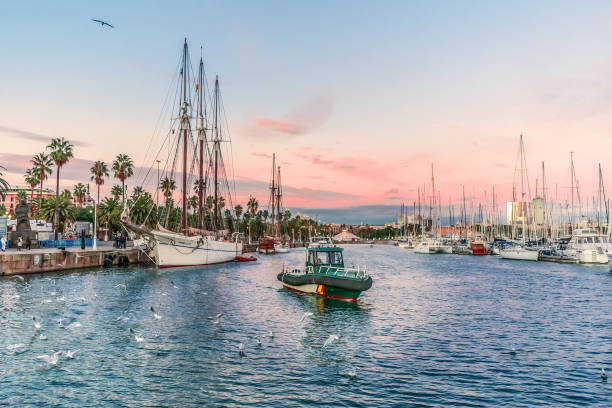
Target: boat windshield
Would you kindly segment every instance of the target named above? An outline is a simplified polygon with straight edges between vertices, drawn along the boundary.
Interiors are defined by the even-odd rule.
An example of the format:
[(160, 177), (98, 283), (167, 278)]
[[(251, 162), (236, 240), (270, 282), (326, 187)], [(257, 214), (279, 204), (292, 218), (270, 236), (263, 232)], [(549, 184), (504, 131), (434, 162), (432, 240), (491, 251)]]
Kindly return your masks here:
[(324, 265), (343, 266), (343, 260), (341, 251), (310, 251), (309, 263), (312, 265)]

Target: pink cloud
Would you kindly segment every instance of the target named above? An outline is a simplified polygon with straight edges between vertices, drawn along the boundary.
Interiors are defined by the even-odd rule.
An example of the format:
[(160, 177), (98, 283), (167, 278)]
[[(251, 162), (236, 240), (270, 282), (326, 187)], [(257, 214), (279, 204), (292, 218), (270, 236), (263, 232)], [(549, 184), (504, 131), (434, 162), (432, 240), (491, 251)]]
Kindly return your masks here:
[(257, 128), (272, 130), (276, 132), (289, 134), (292, 135), (296, 135), (303, 134), (306, 130), (305, 126), (298, 123), (293, 122), (286, 120), (275, 120), (267, 118), (261, 117), (256, 117), (255, 120), (255, 124)]

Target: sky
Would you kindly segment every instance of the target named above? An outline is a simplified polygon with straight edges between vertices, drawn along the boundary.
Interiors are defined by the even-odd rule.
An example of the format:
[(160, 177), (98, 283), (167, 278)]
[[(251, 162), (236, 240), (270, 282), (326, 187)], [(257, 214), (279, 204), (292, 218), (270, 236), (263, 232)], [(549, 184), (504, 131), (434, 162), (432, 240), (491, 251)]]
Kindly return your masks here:
[[(464, 187), (470, 200), (491, 200), (494, 186), (498, 203), (511, 200), (519, 135), (523, 133), (532, 194), (545, 161), (548, 194), (562, 201), (570, 196), (569, 160), (572, 151), (584, 200), (596, 193), (598, 162), (607, 181), (612, 173), (612, 163), (606, 160), (612, 149), (612, 80), (608, 79), (612, 68), (612, 2), (530, 1), (500, 2), (478, 1), (341, 1), (237, 1), (129, 2), (30, 1), (5, 3), (0, 19), (0, 162), (10, 183), (21, 184), (30, 156), (43, 150), (51, 137), (64, 137), (75, 143), (75, 157), (62, 171), (62, 188), (89, 180), (88, 170), (94, 160), (112, 161), (118, 153), (128, 153), (140, 169), (154, 165), (145, 148), (153, 137), (168, 88), (174, 78), (185, 36), (195, 62), (202, 51), (209, 79), (219, 74), (227, 119), (238, 203), (245, 203), (251, 193), (265, 206), (273, 151), (281, 164), (285, 205), (298, 208), (356, 208), (375, 205), (398, 207), (402, 201), (412, 206), (420, 189), (431, 190), (431, 164), (442, 204), (459, 202)], [(92, 17), (110, 22), (114, 29), (94, 24)], [(117, 181), (108, 179), (103, 193)]]

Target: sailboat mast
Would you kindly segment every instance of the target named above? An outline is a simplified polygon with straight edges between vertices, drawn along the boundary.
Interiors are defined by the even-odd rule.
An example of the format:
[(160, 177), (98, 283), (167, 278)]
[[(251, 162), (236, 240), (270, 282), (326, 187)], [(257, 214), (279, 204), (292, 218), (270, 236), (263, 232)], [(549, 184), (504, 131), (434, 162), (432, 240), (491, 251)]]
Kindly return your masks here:
[(272, 211), (271, 215), (272, 219), (272, 233), (275, 233), (275, 204), (276, 196), (275, 191), (276, 193), (275, 178), (275, 171), (276, 167), (275, 162), (275, 153), (273, 153), (272, 174), (272, 181), (270, 189), (271, 189), (271, 197)]
[(570, 228), (573, 229), (574, 209), (574, 183), (575, 177), (573, 159), (573, 152), (570, 152), (571, 162), (570, 177), (571, 175), (571, 198), (570, 219)]
[(201, 56), (199, 68), (198, 83), (198, 112), (199, 126), (198, 131), (199, 153), (199, 168), (198, 191), (198, 228), (203, 230), (204, 226), (203, 223), (204, 219), (203, 214), (203, 197), (204, 175), (204, 127), (205, 129), (203, 110), (204, 102), (203, 98), (204, 90), (204, 80), (203, 60)]
[(188, 51), (186, 38), (184, 44), (182, 73), (183, 77), (183, 108), (181, 124), (183, 136), (183, 154), (182, 187), (182, 230), (187, 231), (187, 139), (188, 127), (187, 106), (187, 51)]
[(280, 238), (281, 237), (281, 233), (280, 229), (281, 225), (281, 194), (282, 196), (280, 184), (281, 177), (280, 170), (280, 166), (278, 166), (277, 185), (276, 189), (277, 209), (277, 231), (276, 236)]
[(218, 115), (219, 107), (219, 83), (218, 76), (216, 76), (215, 83), (215, 125), (214, 154), (214, 209), (213, 230), (217, 232), (217, 223), (219, 218), (218, 193), (218, 167), (219, 145)]

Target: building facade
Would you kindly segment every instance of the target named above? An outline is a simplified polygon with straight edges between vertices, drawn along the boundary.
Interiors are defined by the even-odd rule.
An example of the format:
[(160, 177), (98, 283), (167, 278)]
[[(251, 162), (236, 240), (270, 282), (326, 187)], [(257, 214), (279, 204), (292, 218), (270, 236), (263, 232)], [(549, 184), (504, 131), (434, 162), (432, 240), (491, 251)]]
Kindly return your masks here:
[[(36, 198), (40, 197), (41, 193), (39, 188), (35, 188), (32, 193), (32, 189), (28, 186), (13, 186), (8, 190), (6, 191), (4, 199), (0, 195), (0, 205), (4, 207), (7, 214), (12, 214), (14, 209), (18, 202), (18, 193), (21, 191), (25, 191), (28, 201), (29, 201), (31, 197)], [(43, 189), (42, 193), (42, 197), (46, 198), (55, 194), (54, 190), (48, 189)]]

